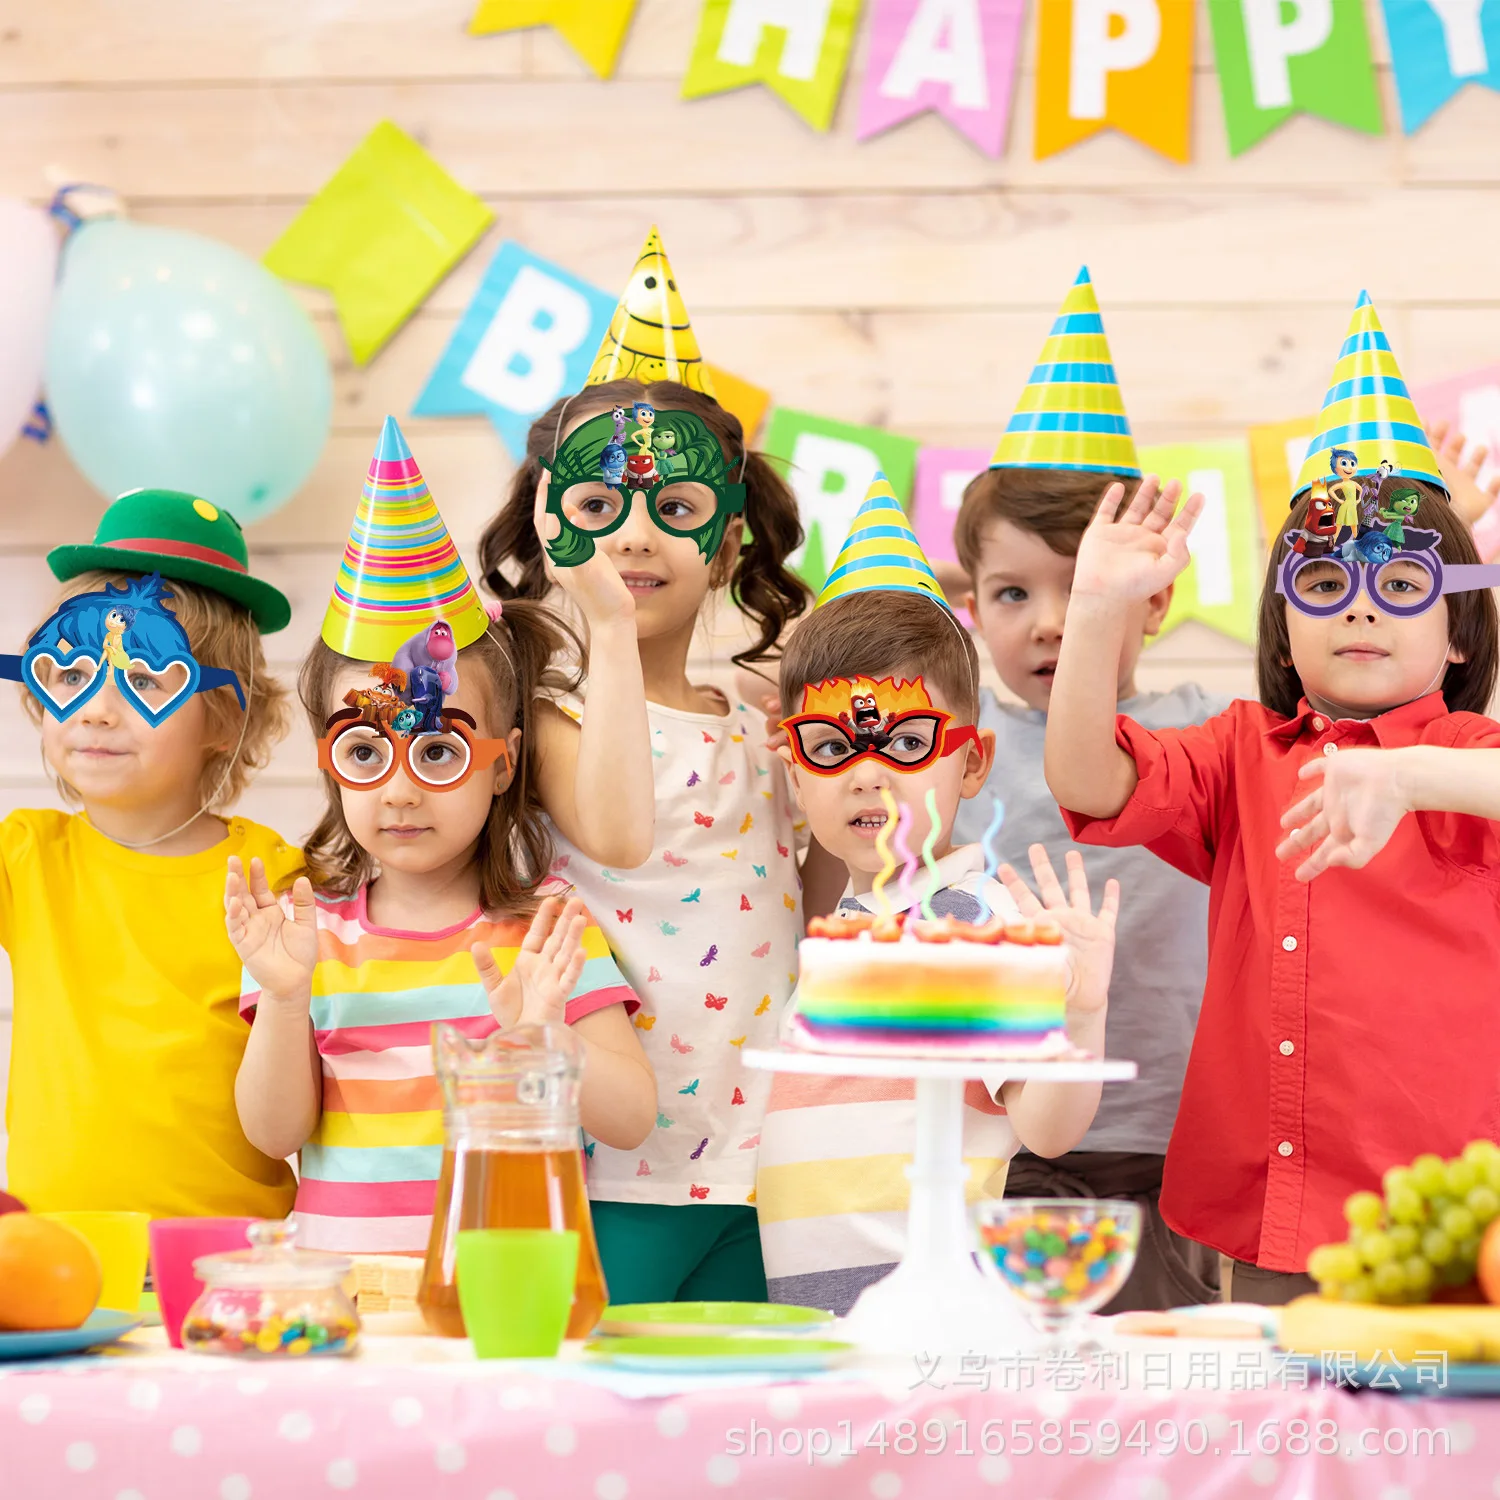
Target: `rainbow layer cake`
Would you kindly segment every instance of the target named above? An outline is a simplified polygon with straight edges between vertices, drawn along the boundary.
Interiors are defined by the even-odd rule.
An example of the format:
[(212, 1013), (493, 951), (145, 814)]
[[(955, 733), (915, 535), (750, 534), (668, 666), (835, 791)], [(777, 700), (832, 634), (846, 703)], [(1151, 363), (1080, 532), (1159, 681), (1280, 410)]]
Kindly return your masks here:
[(814, 919), (799, 947), (800, 978), (787, 1033), (789, 1044), (815, 1051), (865, 1056), (966, 1057), (1012, 1060), (1062, 1057), (1074, 1054), (1063, 1030), (1068, 960), (1060, 929), (1048, 922), (969, 924), (947, 919), (908, 922), (898, 917), (837, 917)]

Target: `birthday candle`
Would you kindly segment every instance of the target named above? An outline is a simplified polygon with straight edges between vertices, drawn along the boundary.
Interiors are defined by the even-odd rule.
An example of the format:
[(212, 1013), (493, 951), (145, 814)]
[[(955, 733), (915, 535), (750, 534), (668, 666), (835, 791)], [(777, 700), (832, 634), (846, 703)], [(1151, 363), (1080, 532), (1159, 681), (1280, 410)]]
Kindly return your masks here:
[(941, 828), (935, 789), (929, 788), (926, 794), (924, 805), (930, 820), (930, 830), (922, 846), (922, 858), (929, 875), (928, 886), (921, 903), (922, 916), (927, 920), (935, 920), (931, 902), (939, 887), (939, 872), (933, 853)]
[(993, 810), (990, 822), (981, 840), (981, 846), (985, 860), (984, 872), (985, 878), (980, 887), (979, 896), (981, 911), (979, 920), (981, 924), (988, 922), (993, 913), (987, 898), (988, 885), (996, 876), (999, 860), (994, 841), (1002, 825), (1004, 814), (1004, 803), (997, 797), (992, 797)]
[(899, 819), (897, 805), (888, 788), (881, 787), (881, 798), (887, 814), (887, 820), (876, 839), (876, 849), (882, 861), (882, 867), (873, 884), (873, 893), (879, 905), (882, 916), (889, 917), (892, 913), (891, 903), (885, 893), (885, 885), (896, 869), (896, 859), (890, 849), (890, 838)]
[(904, 862), (899, 888), (904, 911), (909, 911), (914, 901), (912, 879), (916, 865), (916, 857), (909, 846), (907, 835), (913, 814), (910, 804), (902, 803), (895, 838), (896, 850)]

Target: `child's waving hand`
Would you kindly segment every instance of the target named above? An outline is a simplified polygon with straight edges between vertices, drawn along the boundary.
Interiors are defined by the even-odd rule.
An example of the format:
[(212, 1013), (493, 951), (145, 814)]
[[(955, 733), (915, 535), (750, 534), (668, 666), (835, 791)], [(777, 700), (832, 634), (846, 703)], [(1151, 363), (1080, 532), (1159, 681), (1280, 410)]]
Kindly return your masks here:
[(564, 1023), (566, 1003), (576, 986), (586, 960), (582, 939), (587, 926), (587, 914), (581, 900), (549, 897), (541, 903), (509, 973), (502, 973), (492, 951), (482, 943), (475, 944), (471, 951), (493, 1013), (503, 1030), (527, 1024)]
[(247, 882), (242, 861), (238, 856), (229, 856), (225, 890), (225, 919), (229, 940), (245, 968), (260, 985), (265, 998), (307, 1000), (318, 951), (315, 902), (311, 883), (305, 876), (297, 878), (291, 890), (292, 917), (288, 917), (269, 886), (262, 860), (252, 858)]
[(1145, 476), (1123, 514), (1115, 517), (1125, 491), (1121, 484), (1109, 485), (1080, 543), (1071, 594), (1095, 595), (1123, 602), (1143, 601), (1170, 585), (1190, 561), (1187, 538), (1204, 506), (1203, 496), (1194, 494), (1178, 509), (1181, 485), (1173, 479), (1163, 489), (1155, 475)]
[[(633, 628), (635, 612), (634, 598), (613, 561), (599, 548), (583, 563), (568, 567), (554, 567), (546, 551), (548, 543), (556, 540), (561, 528), (557, 518), (546, 509), (550, 477), (545, 469), (540, 476), (534, 502), (534, 525), (547, 560), (547, 574), (570, 597), (593, 629), (625, 621)], [(561, 503), (569, 520), (577, 524), (580, 520), (579, 508), (565, 499)]]
[(1463, 433), (1445, 419), (1430, 425), (1429, 439), (1439, 464), (1440, 472), (1450, 492), (1453, 507), (1471, 527), (1500, 496), (1500, 472), (1492, 474), (1482, 486), (1478, 477), (1488, 457), (1487, 445), (1477, 445), (1465, 456), (1467, 440)]
[(1072, 956), (1067, 1004), (1070, 1017), (1091, 1016), (1105, 1009), (1112, 968), (1120, 893), (1118, 881), (1107, 880), (1098, 914), (1093, 911), (1090, 891), (1081, 853), (1069, 849), (1066, 858), (1068, 888), (1065, 893), (1043, 845), (1033, 843), (1028, 851), (1040, 900), (1008, 863), (999, 867), (998, 876), (1027, 920), (1046, 915), (1061, 926)]

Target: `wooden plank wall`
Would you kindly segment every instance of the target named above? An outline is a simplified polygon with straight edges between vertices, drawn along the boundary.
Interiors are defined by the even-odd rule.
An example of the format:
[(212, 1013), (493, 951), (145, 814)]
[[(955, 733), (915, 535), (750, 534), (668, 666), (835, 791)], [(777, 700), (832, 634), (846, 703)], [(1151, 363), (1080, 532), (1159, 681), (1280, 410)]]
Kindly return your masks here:
[[(598, 83), (549, 31), (473, 39), (464, 30), (471, 0), (102, 0), (0, 1), (0, 193), (45, 201), (58, 181), (85, 180), (113, 186), (141, 221), (199, 230), (259, 256), (377, 120), (394, 119), (495, 210), (496, 227), (366, 370), (349, 363), (326, 297), (302, 291), (335, 363), (335, 425), (324, 459), (300, 495), (250, 533), (257, 567), (293, 596), (297, 618), (271, 645), (285, 671), (313, 637), (380, 420), (397, 413), (459, 544), (470, 550), (511, 469), (486, 422), (404, 419), (499, 240), (509, 236), (607, 289), (621, 284), (649, 222), (659, 222), (708, 357), (772, 389), (779, 401), (944, 444), (990, 446), (1012, 407), (1058, 302), (1082, 261), (1093, 269), (1134, 428), (1141, 442), (1227, 436), (1316, 407), (1357, 290), (1370, 287), (1410, 380), (1426, 381), (1495, 359), (1500, 337), (1494, 243), (1500, 233), (1500, 98), (1470, 88), (1413, 139), (1401, 138), (1378, 4), (1367, 0), (1390, 133), (1371, 139), (1312, 119), (1295, 120), (1239, 161), (1227, 156), (1204, 7), (1199, 7), (1193, 165), (1178, 167), (1110, 134), (1043, 163), (1031, 161), (1032, 21), (1008, 152), (993, 163), (932, 116), (860, 145), (852, 136), (863, 62), (857, 53), (832, 134), (817, 137), (763, 88), (687, 103), (677, 97), (699, 10), (698, 0), (641, 0), (615, 82)], [(20, 443), (0, 463), (0, 634), (12, 651), (49, 604), (46, 548), (89, 535), (102, 506), (56, 444)], [(1190, 676), (1225, 691), (1252, 691), (1247, 651), (1191, 625), (1146, 653), (1142, 682), (1163, 687)], [(299, 731), (246, 797), (246, 810), (296, 837), (309, 827), (315, 803), (309, 741)], [(0, 696), (0, 809), (55, 801), (31, 730), (8, 693)], [(703, 640), (701, 671), (722, 669), (733, 622), (721, 618), (719, 636)]]

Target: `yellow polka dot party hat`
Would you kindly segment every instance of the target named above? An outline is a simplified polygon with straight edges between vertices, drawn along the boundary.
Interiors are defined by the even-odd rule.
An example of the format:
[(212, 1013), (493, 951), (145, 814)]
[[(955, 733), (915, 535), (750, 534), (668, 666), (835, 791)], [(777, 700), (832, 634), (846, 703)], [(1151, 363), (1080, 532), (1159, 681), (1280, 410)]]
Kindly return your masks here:
[(652, 226), (585, 384), (595, 385), (618, 379), (633, 379), (644, 383), (672, 380), (711, 397), (716, 397), (670, 263), (661, 245), (657, 229)]
[(1367, 292), (1360, 292), (1318, 420), (1318, 427), (1297, 478), (1293, 501), (1318, 481), (1334, 475), (1345, 478), (1385, 473), (1420, 480), (1446, 491), (1439, 468), (1375, 308)]
[(396, 420), (387, 415), (364, 485), (322, 626), (322, 640), (340, 654), (361, 661), (388, 662), (414, 634), (439, 620), (448, 623), (458, 649), (476, 641), (486, 631), (489, 619)]
[(992, 468), (1033, 467), (1108, 473), (1140, 479), (1141, 472), (1088, 267), (1082, 267), (1065, 300), (990, 464)]
[(948, 609), (946, 598), (908, 519), (884, 473), (876, 473), (814, 606), (818, 607), (849, 594), (867, 590), (895, 590), (928, 595)]

